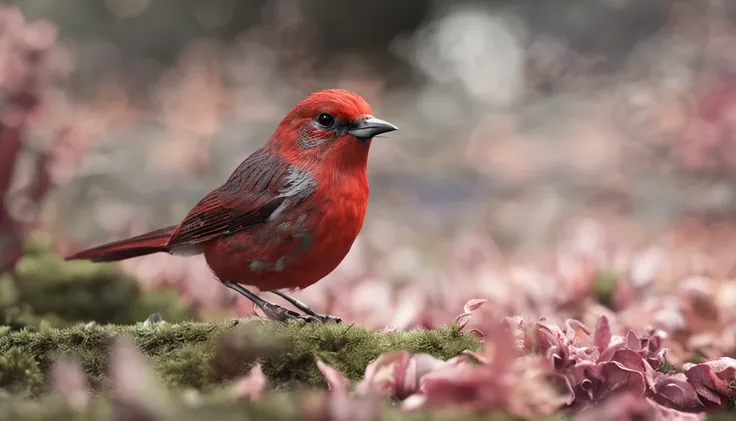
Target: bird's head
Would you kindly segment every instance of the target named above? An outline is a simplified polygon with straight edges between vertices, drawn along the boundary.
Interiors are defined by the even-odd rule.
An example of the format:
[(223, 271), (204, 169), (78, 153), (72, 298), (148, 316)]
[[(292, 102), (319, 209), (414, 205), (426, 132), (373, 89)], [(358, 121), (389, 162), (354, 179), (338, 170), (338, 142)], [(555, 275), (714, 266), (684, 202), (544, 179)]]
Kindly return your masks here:
[(369, 147), (374, 136), (399, 129), (387, 121), (374, 117), (370, 107), (362, 97), (352, 92), (339, 89), (329, 89), (313, 93), (296, 105), (285, 117), (270, 140), (288, 159), (298, 161), (310, 166), (331, 166), (338, 170), (352, 168), (356, 166), (365, 168)]

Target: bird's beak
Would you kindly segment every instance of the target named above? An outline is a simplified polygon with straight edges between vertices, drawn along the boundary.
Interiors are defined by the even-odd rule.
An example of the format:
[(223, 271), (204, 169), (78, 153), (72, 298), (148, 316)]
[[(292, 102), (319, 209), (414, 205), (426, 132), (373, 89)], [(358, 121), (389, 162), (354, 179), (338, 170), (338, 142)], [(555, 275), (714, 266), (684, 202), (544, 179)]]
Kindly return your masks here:
[(349, 128), (348, 133), (357, 138), (363, 140), (372, 138), (377, 135), (397, 130), (399, 128), (388, 122), (371, 116), (367, 118), (357, 120), (351, 123)]

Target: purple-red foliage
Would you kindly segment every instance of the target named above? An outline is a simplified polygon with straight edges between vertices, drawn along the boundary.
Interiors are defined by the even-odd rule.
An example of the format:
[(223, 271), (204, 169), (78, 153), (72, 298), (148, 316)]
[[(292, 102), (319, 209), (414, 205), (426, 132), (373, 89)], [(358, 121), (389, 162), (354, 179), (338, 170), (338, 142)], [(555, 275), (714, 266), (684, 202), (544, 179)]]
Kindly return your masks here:
[[(349, 389), (341, 373), (320, 362), (319, 367), (331, 386), (331, 401), (384, 398), (399, 400), (404, 411), (428, 408), (466, 408), (476, 412), (505, 411), (523, 417), (554, 413), (565, 409), (574, 411), (583, 419), (599, 416), (603, 419), (632, 419), (639, 415), (649, 419), (702, 419), (705, 413), (726, 409), (730, 400), (736, 398), (736, 359), (723, 357), (696, 364), (685, 364), (682, 372), (664, 372), (667, 336), (661, 331), (652, 329), (640, 335), (630, 330), (621, 336), (613, 334), (607, 317), (602, 316), (593, 330), (578, 321), (569, 319), (562, 328), (542, 320), (535, 323), (521, 317), (505, 318), (501, 324), (491, 324), (484, 335), (484, 345), (479, 353), (468, 351), (445, 362), (428, 355), (400, 351), (384, 354), (367, 366), (363, 380), (355, 388), (356, 396), (348, 398)], [(463, 319), (483, 304), (478, 300), (470, 300), (459, 318)]]

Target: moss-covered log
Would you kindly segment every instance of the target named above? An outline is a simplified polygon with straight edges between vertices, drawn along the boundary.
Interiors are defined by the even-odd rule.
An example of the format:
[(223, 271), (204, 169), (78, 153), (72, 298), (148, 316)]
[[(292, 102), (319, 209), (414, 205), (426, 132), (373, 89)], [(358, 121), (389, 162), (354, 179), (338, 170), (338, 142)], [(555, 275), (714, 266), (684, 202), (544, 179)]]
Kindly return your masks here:
[(12, 373), (4, 386), (0, 380), (0, 386), (16, 391), (23, 389), (32, 394), (38, 390), (38, 382), (44, 380), (55, 359), (62, 356), (70, 356), (80, 361), (94, 387), (103, 385), (108, 364), (108, 352), (112, 337), (129, 334), (143, 353), (152, 359), (154, 367), (167, 384), (173, 387), (191, 387), (203, 389), (247, 373), (255, 362), (260, 362), (267, 377), (276, 389), (290, 389), (294, 386), (326, 386), (324, 380), (316, 367), (316, 359), (323, 360), (345, 373), (348, 378), (356, 380), (362, 378), (367, 364), (384, 352), (401, 349), (416, 352), (423, 352), (445, 359), (458, 355), (465, 349), (478, 349), (480, 344), (476, 338), (449, 326), (439, 330), (382, 334), (356, 326), (346, 325), (315, 325), (299, 323), (281, 323), (255, 319), (243, 319), (219, 323), (189, 323), (121, 326), (117, 325), (78, 325), (65, 329), (46, 328), (35, 331), (7, 331), (0, 335), (0, 355), (12, 355), (12, 359), (0, 360), (0, 379), (4, 378), (2, 373)]

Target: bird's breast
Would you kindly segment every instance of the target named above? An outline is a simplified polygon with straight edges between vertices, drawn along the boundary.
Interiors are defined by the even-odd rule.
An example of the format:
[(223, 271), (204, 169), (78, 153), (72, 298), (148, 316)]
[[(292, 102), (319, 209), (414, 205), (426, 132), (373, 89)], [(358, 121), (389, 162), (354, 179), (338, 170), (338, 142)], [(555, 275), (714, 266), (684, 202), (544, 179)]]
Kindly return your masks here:
[(342, 261), (350, 250), (362, 227), (367, 207), (368, 195), (368, 185), (364, 177), (344, 177), (331, 183), (320, 183), (319, 187), (311, 197), (301, 204), (304, 226), (309, 227), (308, 246), (300, 248), (297, 253), (291, 253), (285, 260), (285, 268), (292, 271), (301, 279), (301, 288), (312, 284), (333, 271)]
[(270, 222), (230, 237), (221, 239), (206, 256), (210, 266), (220, 279), (229, 279), (241, 283), (255, 286), (263, 290), (298, 287), (304, 288), (318, 281), (334, 270), (342, 261), (350, 250), (362, 227), (367, 207), (368, 185), (359, 179), (344, 179), (339, 183), (318, 183), (318, 187), (311, 195)]
[(322, 208), (315, 227), (315, 245), (314, 258), (319, 259), (321, 255), (331, 267), (330, 271), (340, 263), (350, 249), (361, 229), (363, 224), (367, 207), (368, 195), (368, 184), (358, 179), (353, 180), (345, 180), (341, 183), (326, 187), (321, 194)]
[(324, 204), (322, 220), (319, 225), (320, 237), (327, 242), (348, 243), (348, 249), (352, 244), (362, 227), (367, 207), (368, 194), (367, 185), (363, 186), (358, 182), (345, 184), (328, 192), (323, 195)]

